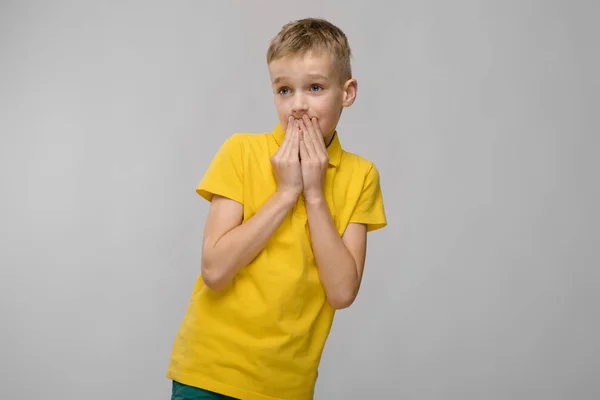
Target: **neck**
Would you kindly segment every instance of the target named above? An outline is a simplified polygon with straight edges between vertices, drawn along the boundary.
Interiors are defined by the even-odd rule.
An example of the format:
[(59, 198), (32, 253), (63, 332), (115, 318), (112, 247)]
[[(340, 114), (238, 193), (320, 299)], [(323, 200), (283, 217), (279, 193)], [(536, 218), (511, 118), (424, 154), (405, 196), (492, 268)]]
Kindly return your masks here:
[(331, 135), (329, 139), (325, 139), (326, 145), (326, 147), (330, 147), (329, 146), (332, 142), (336, 134), (335, 130)]

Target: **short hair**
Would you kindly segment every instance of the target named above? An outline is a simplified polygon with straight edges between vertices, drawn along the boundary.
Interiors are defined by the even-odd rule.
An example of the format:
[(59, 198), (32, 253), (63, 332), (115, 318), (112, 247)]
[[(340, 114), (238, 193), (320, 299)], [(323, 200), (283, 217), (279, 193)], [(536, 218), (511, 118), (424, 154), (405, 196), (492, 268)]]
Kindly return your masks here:
[(336, 64), (336, 70), (341, 80), (344, 81), (352, 77), (351, 64), (351, 49), (346, 36), (342, 30), (333, 24), (323, 19), (313, 18), (307, 18), (287, 23), (271, 41), (268, 49), (266, 58), (268, 64), (275, 60), (288, 56), (293, 56), (297, 55), (301, 56), (313, 51), (324, 51), (330, 54)]

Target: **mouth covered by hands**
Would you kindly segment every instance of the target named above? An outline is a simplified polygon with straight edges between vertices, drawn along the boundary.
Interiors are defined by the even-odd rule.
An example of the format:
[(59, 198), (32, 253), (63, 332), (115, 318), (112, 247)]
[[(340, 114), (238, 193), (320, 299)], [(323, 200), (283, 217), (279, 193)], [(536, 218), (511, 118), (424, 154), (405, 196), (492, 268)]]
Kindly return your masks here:
[(299, 138), (299, 152), (301, 169), (303, 184), (303, 192), (305, 201), (310, 202), (323, 200), (323, 191), (326, 173), (329, 162), (329, 157), (323, 136), (317, 118), (310, 118), (305, 114), (302, 119), (298, 121), (300, 135)]
[(302, 193), (306, 202), (315, 202), (323, 199), (323, 190), (327, 168), (329, 163), (329, 157), (324, 140), (317, 118), (304, 115), (301, 119), (297, 120), (292, 117), (289, 117), (285, 136), (281, 146), (275, 154), (271, 157), (271, 161), (277, 181), (278, 191), (289, 193), (296, 197)]
[(277, 191), (290, 196), (290, 198), (295, 200), (303, 192), (303, 185), (299, 154), (299, 148), (300, 134), (297, 121), (289, 116), (286, 132), (282, 144), (276, 152), (271, 158), (271, 162), (277, 183)]

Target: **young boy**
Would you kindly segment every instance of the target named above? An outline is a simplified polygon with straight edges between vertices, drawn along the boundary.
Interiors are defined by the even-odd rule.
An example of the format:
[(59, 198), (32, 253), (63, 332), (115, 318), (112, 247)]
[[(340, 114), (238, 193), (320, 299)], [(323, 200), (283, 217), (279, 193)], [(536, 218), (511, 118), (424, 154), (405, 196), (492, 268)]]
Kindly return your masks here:
[(322, 352), (331, 327), (335, 311), (350, 306), (358, 294), (366, 255), (367, 232), (384, 227), (386, 222), (378, 171), (372, 163), (342, 149), (336, 128), (343, 108), (351, 106), (356, 98), (357, 82), (351, 75), (349, 46), (345, 34), (329, 22), (318, 19), (305, 19), (287, 24), (272, 41), (266, 55), (279, 121), (272, 132), (260, 134), (236, 134), (229, 137), (218, 152), (196, 190), (199, 195), (211, 202), (204, 233), (200, 276), (195, 286), (186, 315), (176, 338), (167, 375), (173, 382), (173, 399), (241, 399), (245, 400), (312, 399)]

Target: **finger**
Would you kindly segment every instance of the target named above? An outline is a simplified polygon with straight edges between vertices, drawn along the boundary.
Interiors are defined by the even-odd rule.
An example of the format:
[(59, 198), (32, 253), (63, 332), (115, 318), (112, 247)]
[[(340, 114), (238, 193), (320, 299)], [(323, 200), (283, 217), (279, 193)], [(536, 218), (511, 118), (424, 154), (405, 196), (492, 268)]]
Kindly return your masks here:
[(310, 133), (312, 143), (315, 156), (321, 154), (326, 151), (324, 144), (322, 135), (315, 125), (314, 125), (312, 121), (307, 115), (303, 116), (304, 124), (307, 128)]
[(301, 135), (302, 137), (301, 132), (299, 132), (297, 128), (294, 130), (293, 139), (293, 143), (291, 147), (290, 157), (291, 155), (297, 159), (299, 159), (300, 150), (301, 142), (302, 142)]
[(287, 150), (290, 136), (291, 129), (292, 129), (291, 125), (292, 117), (288, 118), (288, 124), (282, 142), (279, 147), (276, 151), (274, 155), (275, 158), (278, 158), (282, 156)]
[(314, 146), (313, 141), (314, 141), (313, 136), (313, 135), (308, 129), (302, 120), (298, 121), (301, 129), (303, 133), (303, 142), (305, 143), (305, 147), (307, 151), (308, 152), (306, 154), (308, 158), (312, 158), (316, 155)]
[(306, 129), (311, 136), (311, 138), (314, 141), (316, 133), (313, 126), (312, 125), (311, 119), (306, 114), (302, 116), (302, 121)]
[(305, 142), (302, 137), (299, 142), (299, 148), (300, 160), (306, 160), (308, 157), (308, 155)]
[(316, 117), (312, 117), (314, 118), (311, 118), (311, 125), (312, 125), (317, 137), (319, 138), (318, 142), (320, 146), (319, 146), (322, 150), (326, 152), (327, 150), (326, 145), (324, 139), (324, 135), (323, 135)]
[(289, 118), (288, 116), (288, 121), (285, 134), (282, 143), (282, 145), (288, 141), (291, 135), (290, 134), (293, 128), (293, 124), (294, 120), (292, 116), (290, 116)]
[(298, 127), (297, 123), (293, 117), (290, 117), (290, 122), (288, 125), (288, 129), (286, 130), (286, 134), (284, 139), (285, 143), (285, 148), (283, 152), (282, 150), (282, 154), (287, 155), (291, 152), (291, 148), (294, 136), (295, 135), (298, 128)]
[(282, 156), (286, 159), (290, 157), (290, 156), (294, 150), (294, 144), (295, 138), (297, 135), (297, 125), (294, 120), (291, 125), (290, 123), (290, 128), (288, 133), (286, 133), (287, 139), (284, 150), (282, 150)]

